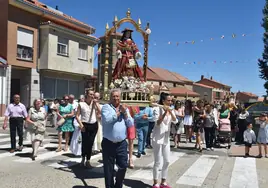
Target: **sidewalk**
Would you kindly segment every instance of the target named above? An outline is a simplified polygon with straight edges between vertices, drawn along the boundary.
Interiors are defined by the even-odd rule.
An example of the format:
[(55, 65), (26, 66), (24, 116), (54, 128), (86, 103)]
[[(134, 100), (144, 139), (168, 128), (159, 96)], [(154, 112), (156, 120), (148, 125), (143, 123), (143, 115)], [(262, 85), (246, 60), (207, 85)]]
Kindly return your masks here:
[[(241, 157), (245, 155), (245, 146), (243, 145), (232, 145), (232, 146), (229, 151), (229, 156), (232, 157)], [(252, 145), (251, 149), (250, 150), (250, 156), (258, 156), (259, 152), (258, 150), (258, 146), (256, 145)]]

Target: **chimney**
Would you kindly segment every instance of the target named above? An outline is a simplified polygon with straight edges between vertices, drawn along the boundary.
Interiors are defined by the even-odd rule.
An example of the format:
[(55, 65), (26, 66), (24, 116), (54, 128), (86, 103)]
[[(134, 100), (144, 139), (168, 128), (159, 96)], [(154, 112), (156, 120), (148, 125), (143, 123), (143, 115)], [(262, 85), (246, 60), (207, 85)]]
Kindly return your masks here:
[(210, 80), (213, 80), (213, 77), (211, 75)]
[(201, 80), (205, 79), (204, 78), (204, 75), (201, 75)]
[(58, 10), (58, 6), (57, 4), (55, 9)]

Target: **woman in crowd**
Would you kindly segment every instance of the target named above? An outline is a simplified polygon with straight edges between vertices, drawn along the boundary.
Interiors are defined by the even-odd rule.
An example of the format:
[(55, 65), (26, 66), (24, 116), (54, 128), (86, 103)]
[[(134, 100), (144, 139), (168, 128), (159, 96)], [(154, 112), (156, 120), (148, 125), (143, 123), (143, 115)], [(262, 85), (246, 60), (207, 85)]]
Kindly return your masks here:
[(41, 107), (42, 103), (41, 104), (41, 100), (36, 99), (34, 102), (33, 107), (30, 108), (28, 113), (28, 117), (26, 118), (28, 130), (29, 130), (31, 137), (33, 151), (32, 154), (32, 160), (36, 160), (35, 159), (37, 156), (37, 152), (40, 145), (44, 138), (46, 127), (45, 129), (46, 126), (45, 121), (46, 123), (46, 118), (47, 114), (44, 108)]
[(247, 123), (247, 118), (249, 115), (249, 114), (244, 107), (242, 107), (238, 116), (238, 130), (236, 140), (238, 144), (243, 144), (244, 142), (244, 138), (243, 136), (244, 132), (247, 128), (248, 122)]
[(213, 145), (214, 145), (215, 133), (215, 127), (216, 127), (214, 115), (213, 111), (213, 107), (210, 105), (206, 105), (205, 109), (204, 122), (205, 139), (206, 147), (207, 151), (209, 149), (213, 151), (214, 150)]
[(196, 143), (195, 147), (201, 152), (202, 152), (202, 148), (201, 133), (203, 133), (204, 129), (203, 130), (204, 120), (204, 101), (198, 99), (197, 104), (193, 109), (194, 113), (194, 131), (196, 134)]
[(57, 111), (58, 118), (59, 120), (57, 124), (58, 124), (58, 129), (57, 127), (58, 133), (58, 147), (56, 151), (58, 152), (62, 151), (62, 134), (64, 131), (65, 135), (65, 146), (64, 151), (68, 151), (68, 145), (70, 136), (70, 132), (73, 132), (74, 130), (73, 124), (73, 119), (74, 113), (73, 108), (71, 104), (69, 104), (69, 98), (67, 94), (66, 96), (64, 96)]
[(188, 140), (191, 142), (192, 135), (192, 131), (193, 117), (193, 108), (191, 100), (186, 100), (185, 104), (185, 108), (184, 113), (185, 115), (183, 123), (185, 127), (186, 133), (186, 142), (187, 144)]
[[(165, 93), (161, 95), (161, 97), (159, 103), (161, 105), (155, 112), (155, 118), (157, 121), (153, 131), (152, 141), (154, 157), (153, 178), (153, 188), (169, 188), (171, 187), (167, 185), (166, 179), (167, 180), (169, 162), (170, 150), (170, 141), (169, 137), (170, 133), (170, 129), (171, 123), (172, 123), (176, 124), (178, 121), (176, 117), (175, 112), (171, 108), (172, 99), (170, 95), (166, 93)], [(161, 171), (161, 183), (159, 186), (158, 179), (160, 171), (160, 164), (162, 159), (163, 161), (163, 165)]]
[(174, 136), (174, 148), (177, 148), (178, 147), (181, 140), (181, 134), (185, 133), (184, 132), (184, 127), (183, 123), (184, 111), (181, 105), (181, 102), (179, 101), (178, 100), (175, 104), (175, 114), (178, 121), (178, 123), (176, 124), (172, 124), (172, 133)]
[[(79, 124), (77, 120), (76, 121), (76, 117), (73, 121), (74, 129), (75, 129), (73, 134), (71, 143), (70, 148), (70, 149), (75, 156), (81, 156), (82, 139), (81, 130), (79, 126)], [(84, 96), (80, 96), (79, 103), (84, 101)], [(77, 108), (74, 112), (76, 116)], [(82, 116), (78, 117), (81, 118), (81, 117)]]

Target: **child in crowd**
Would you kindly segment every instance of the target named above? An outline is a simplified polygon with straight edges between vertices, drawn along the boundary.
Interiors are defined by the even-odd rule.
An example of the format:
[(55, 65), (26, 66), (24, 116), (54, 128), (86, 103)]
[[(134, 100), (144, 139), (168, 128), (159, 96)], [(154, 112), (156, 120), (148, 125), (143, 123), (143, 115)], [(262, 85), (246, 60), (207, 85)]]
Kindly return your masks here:
[(263, 113), (260, 117), (255, 118), (256, 124), (259, 124), (260, 126), (257, 138), (257, 141), (259, 149), (259, 156), (257, 157), (261, 158), (262, 156), (262, 148), (261, 146), (263, 145), (265, 153), (265, 157), (268, 158), (267, 150), (268, 138), (268, 123), (267, 114)]
[(244, 132), (243, 134), (245, 145), (245, 157), (248, 157), (249, 156), (250, 148), (252, 147), (252, 143), (255, 142), (256, 142), (256, 137), (255, 133), (252, 129), (252, 124), (250, 123), (248, 123), (247, 128)]

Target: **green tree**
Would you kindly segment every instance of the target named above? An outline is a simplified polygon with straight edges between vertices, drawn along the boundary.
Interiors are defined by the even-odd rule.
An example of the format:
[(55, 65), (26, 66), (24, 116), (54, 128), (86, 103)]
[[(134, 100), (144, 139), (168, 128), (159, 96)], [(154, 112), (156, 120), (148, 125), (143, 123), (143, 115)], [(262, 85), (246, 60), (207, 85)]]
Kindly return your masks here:
[(260, 72), (260, 78), (264, 79), (265, 81), (264, 87), (266, 90), (267, 96), (268, 94), (268, 0), (266, 0), (265, 7), (264, 5), (263, 12), (262, 26), (264, 29), (263, 41), (264, 43), (264, 50), (262, 54), (262, 58), (257, 61), (259, 61), (258, 64)]

